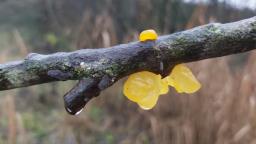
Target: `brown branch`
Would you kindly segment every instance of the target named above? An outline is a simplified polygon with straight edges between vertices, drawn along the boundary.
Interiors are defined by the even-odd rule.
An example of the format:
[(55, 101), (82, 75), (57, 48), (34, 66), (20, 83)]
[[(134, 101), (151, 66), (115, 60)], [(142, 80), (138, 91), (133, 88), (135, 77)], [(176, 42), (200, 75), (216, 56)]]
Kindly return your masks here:
[(110, 86), (119, 79), (132, 73), (144, 70), (160, 73), (165, 76), (175, 64), (182, 63), (223, 56), (252, 50), (256, 48), (256, 17), (240, 21), (226, 24), (215, 23), (198, 27), (185, 31), (159, 37), (157, 41), (135, 42), (115, 46), (110, 48), (92, 49), (84, 49), (72, 52), (61, 52), (49, 55), (29, 54), (24, 60), (0, 65), (0, 90), (4, 90), (55, 81), (73, 80), (82, 79), (73, 89), (64, 96), (65, 104), (72, 115), (82, 108), (88, 100), (97, 95), (104, 89)]

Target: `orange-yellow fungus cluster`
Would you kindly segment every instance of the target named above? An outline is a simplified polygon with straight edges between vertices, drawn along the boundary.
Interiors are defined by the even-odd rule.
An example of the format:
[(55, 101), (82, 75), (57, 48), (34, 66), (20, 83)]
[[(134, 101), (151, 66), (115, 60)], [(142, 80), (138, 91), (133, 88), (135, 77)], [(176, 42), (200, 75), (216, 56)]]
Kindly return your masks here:
[(125, 96), (130, 100), (137, 103), (140, 107), (146, 110), (151, 109), (155, 106), (160, 95), (168, 93), (169, 90), (168, 85), (173, 87), (175, 88), (177, 92), (182, 93), (182, 92), (187, 93), (193, 93), (200, 89), (201, 85), (197, 80), (192, 73), (185, 65), (181, 64), (175, 66), (170, 75), (162, 79), (160, 75), (155, 74), (151, 72), (145, 71), (140, 72), (130, 75), (127, 81), (125, 82), (123, 91)]

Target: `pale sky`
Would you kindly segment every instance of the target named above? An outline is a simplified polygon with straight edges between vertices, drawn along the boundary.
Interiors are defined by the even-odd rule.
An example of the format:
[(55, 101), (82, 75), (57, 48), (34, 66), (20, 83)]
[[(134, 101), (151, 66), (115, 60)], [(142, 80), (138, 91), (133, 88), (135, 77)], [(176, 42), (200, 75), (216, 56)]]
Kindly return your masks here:
[[(249, 8), (255, 10), (256, 10), (256, 0), (218, 0), (221, 2), (225, 1), (231, 5), (238, 8), (246, 8), (244, 7)], [(208, 0), (183, 0), (186, 2), (208, 2)]]

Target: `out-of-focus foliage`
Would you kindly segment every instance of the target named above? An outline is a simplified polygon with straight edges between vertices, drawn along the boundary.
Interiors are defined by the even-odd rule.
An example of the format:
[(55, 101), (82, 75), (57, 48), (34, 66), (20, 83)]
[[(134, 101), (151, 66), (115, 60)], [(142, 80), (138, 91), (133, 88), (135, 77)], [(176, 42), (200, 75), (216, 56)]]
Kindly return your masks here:
[[(256, 142), (256, 114), (255, 110), (256, 98), (255, 91), (256, 83), (255, 66), (256, 56), (254, 52), (198, 62), (188, 64), (202, 84), (201, 90), (193, 95), (181, 95), (176, 93), (174, 89), (170, 89), (169, 94), (160, 97), (157, 106), (153, 110), (147, 111), (140, 110), (137, 105), (128, 101), (122, 94), (123, 80), (103, 92), (101, 96), (93, 100), (79, 116), (74, 117), (67, 114), (63, 107), (62, 96), (76, 83), (72, 81), (47, 84), (32, 87), (0, 92), (0, 144), (11, 143), (25, 144), (34, 143), (47, 144), (51, 143), (68, 144), (90, 143), (111, 144), (115, 143), (128, 144), (154, 143), (169, 144), (206, 144), (241, 143), (252, 144)], [(145, 29), (153, 28), (160, 34), (167, 34), (212, 22), (228, 22), (250, 17), (256, 15), (255, 11), (247, 9), (234, 9), (226, 2), (219, 3), (215, 0), (211, 0), (208, 4), (184, 3), (180, 0), (0, 0), (0, 62), (23, 58), (28, 52), (51, 53), (58, 51), (70, 51), (81, 48), (92, 48), (105, 47), (137, 40), (140, 32)]]

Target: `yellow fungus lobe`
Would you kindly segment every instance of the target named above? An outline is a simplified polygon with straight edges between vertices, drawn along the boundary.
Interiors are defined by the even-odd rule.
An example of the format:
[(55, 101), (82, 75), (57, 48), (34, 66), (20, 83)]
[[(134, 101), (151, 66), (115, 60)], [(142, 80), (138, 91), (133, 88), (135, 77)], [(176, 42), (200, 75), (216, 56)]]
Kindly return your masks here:
[(201, 88), (201, 84), (199, 82), (195, 77), (188, 67), (187, 67), (183, 64), (177, 64), (173, 69), (170, 75), (165, 78), (166, 79), (167, 79), (169, 85), (175, 88), (178, 93), (193, 93), (197, 91)]
[(142, 72), (135, 73), (129, 76), (129, 77), (125, 83), (124, 86), (123, 91), (125, 96), (130, 100), (137, 103), (140, 107), (146, 110), (151, 109), (156, 105), (159, 95), (163, 93), (167, 93), (169, 91), (167, 90), (166, 89), (166, 84), (162, 83), (160, 74), (159, 76), (151, 72), (146, 71), (142, 71)]
[(178, 93), (193, 93), (200, 89), (201, 85), (194, 76), (188, 67), (187, 67), (183, 64), (179, 64), (174, 67), (170, 75), (162, 79), (160, 75), (155, 74), (151, 72), (145, 71), (135, 73), (129, 76), (129, 77), (125, 83), (123, 88), (123, 92), (126, 97), (130, 100), (137, 103), (141, 108), (147, 110), (151, 109), (155, 106), (160, 95), (168, 93), (169, 89), (168, 85), (174, 87)]
[(156, 40), (158, 36), (156, 32), (152, 29), (148, 29), (150, 30), (145, 30), (140, 33), (139, 38), (140, 42), (143, 42), (149, 40)]

